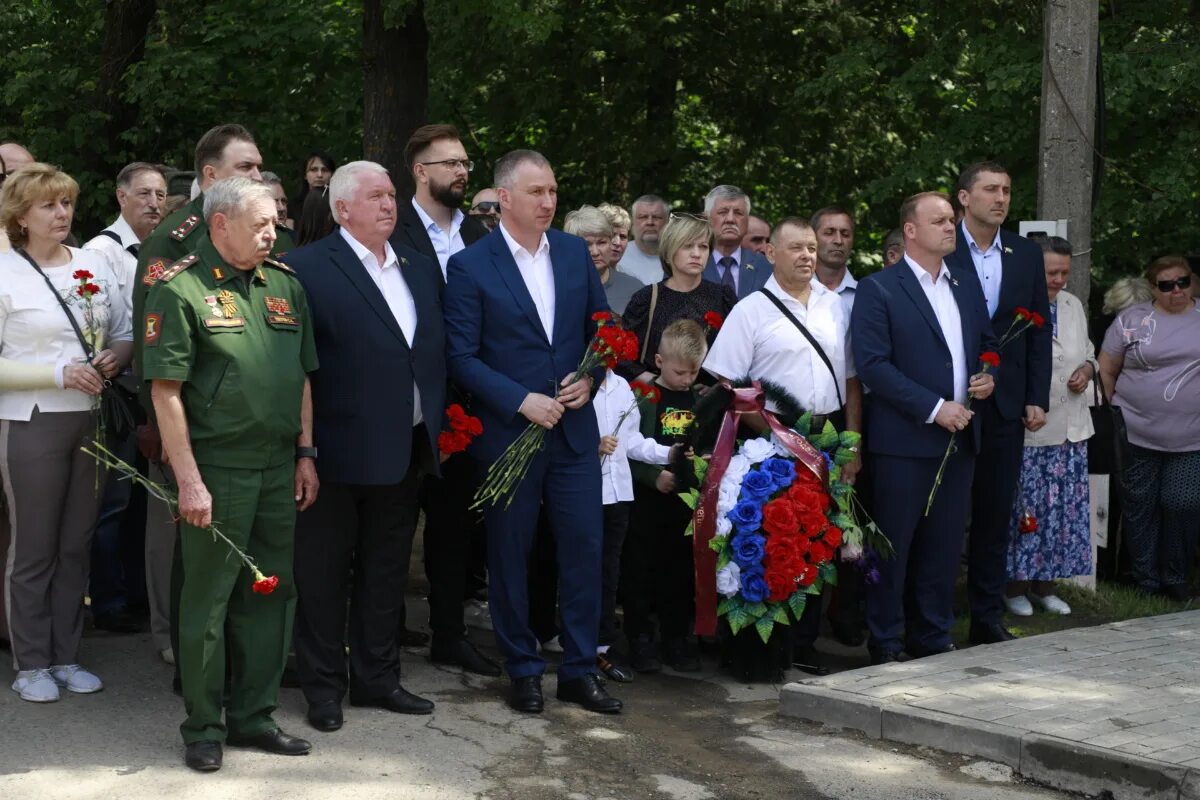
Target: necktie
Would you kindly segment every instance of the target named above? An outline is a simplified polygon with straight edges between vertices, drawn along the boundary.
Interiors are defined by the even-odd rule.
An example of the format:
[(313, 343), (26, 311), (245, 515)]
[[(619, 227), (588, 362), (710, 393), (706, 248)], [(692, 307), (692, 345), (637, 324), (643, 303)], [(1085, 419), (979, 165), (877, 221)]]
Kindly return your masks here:
[(731, 272), (736, 260), (731, 256), (723, 256), (718, 263), (723, 269), (721, 280), (721, 284), (728, 287), (736, 292), (736, 286), (733, 272)]

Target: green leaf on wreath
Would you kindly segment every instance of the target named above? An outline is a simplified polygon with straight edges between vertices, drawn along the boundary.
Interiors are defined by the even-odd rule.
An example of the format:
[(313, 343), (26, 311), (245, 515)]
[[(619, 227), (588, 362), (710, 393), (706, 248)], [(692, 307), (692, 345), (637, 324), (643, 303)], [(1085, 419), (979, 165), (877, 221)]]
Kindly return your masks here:
[(718, 553), (720, 553), (727, 548), (727, 537), (714, 536), (708, 543), (708, 548)]
[(678, 494), (678, 496), (690, 509), (695, 510), (700, 496), (699, 490), (692, 489), (685, 493)]
[(806, 595), (802, 592), (795, 592), (789, 597), (787, 602), (794, 618), (798, 620), (800, 619), (804, 611), (806, 603)]
[(845, 447), (840, 447), (835, 451), (834, 458), (835, 464), (841, 466), (852, 462), (857, 458), (858, 454)]
[(716, 569), (719, 570), (730, 564), (731, 558), (730, 548), (722, 548), (718, 553)]
[(761, 639), (765, 644), (769, 642), (775, 623), (772, 617), (768, 616), (764, 616), (755, 622), (755, 627)]
[(760, 602), (746, 606), (747, 613), (752, 617), (756, 619), (767, 614), (767, 608), (765, 604)]
[(691, 537), (694, 533), (694, 520), (690, 520), (684, 532), (684, 537)]
[(819, 596), (822, 592), (824, 583), (819, 576), (813, 583), (805, 588), (805, 594)]
[(740, 604), (730, 609), (726, 617), (732, 631), (735, 635), (744, 627), (754, 621), (752, 617), (746, 611), (745, 607)]
[(728, 597), (724, 597), (718, 602), (717, 615), (720, 616), (726, 616), (732, 607), (736, 604), (736, 599)]
[(846, 448), (853, 447), (860, 445), (862, 437), (860, 432), (846, 430), (839, 433), (839, 442), (841, 446)]
[(825, 562), (819, 569), (819, 573), (822, 580), (827, 584), (831, 586), (837, 586), (837, 565), (833, 562)]
[(786, 625), (790, 624), (790, 620), (788, 616), (788, 606), (783, 603), (775, 604), (774, 613), (770, 616), (776, 623)]
[(693, 461), (694, 471), (696, 479), (697, 485), (703, 485), (709, 466), (709, 461), (702, 458), (694, 458)]
[(807, 438), (811, 432), (812, 420), (813, 415), (810, 411), (806, 411), (799, 417), (793, 429)]

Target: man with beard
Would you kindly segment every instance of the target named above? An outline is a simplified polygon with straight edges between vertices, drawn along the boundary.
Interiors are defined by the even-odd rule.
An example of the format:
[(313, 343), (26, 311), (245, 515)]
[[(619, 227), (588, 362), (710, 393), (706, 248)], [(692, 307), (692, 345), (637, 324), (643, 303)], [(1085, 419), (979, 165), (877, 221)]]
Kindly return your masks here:
[(748, 229), (751, 206), (749, 197), (736, 186), (720, 185), (711, 190), (705, 198), (704, 211), (714, 232), (714, 245), (702, 278), (732, 288), (739, 300), (763, 287), (772, 274), (772, 265), (762, 256), (741, 246)]
[(815, 277), (825, 286), (840, 296), (847, 313), (852, 312), (857, 281), (848, 269), (848, 260), (853, 248), (855, 224), (851, 214), (840, 206), (828, 206), (812, 214), (811, 223), (817, 237), (818, 248)]
[(664, 278), (663, 268), (658, 253), (659, 237), (668, 220), (669, 208), (665, 200), (656, 195), (646, 194), (636, 199), (631, 208), (633, 247), (627, 247), (617, 267), (617, 271), (632, 276), (648, 286), (659, 282)]
[[(426, 514), (424, 541), (425, 567), (430, 586), (430, 625), (433, 632), (431, 659), (437, 663), (457, 665), (468, 671), (489, 676), (500, 676), (500, 667), (477, 651), (466, 637), (463, 608), (474, 540), (482, 537), (479, 514), (468, 510), (479, 479), (472, 459), (464, 452), (450, 457), (442, 466), (442, 476), (427, 475), (422, 486), (422, 506)], [(461, 211), (472, 166), (454, 125), (431, 124), (417, 129), (406, 143), (405, 156), (416, 187), (412, 202), (399, 204), (397, 225), (390, 239), (394, 247), (407, 246), (438, 263), (444, 280), (448, 258), (490, 233), (482, 221)], [(423, 646), (425, 637), (421, 632), (407, 630), (403, 613), (398, 634), (401, 645)], [(448, 402), (469, 405), (469, 398), (451, 386)], [(440, 431), (441, 418), (434, 423)]]

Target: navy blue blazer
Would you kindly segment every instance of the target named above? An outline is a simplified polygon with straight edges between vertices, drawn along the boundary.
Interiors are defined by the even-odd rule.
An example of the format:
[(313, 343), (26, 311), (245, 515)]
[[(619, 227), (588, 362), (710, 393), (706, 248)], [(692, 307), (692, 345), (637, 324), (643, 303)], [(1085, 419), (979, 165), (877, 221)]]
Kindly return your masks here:
[[(746, 248), (741, 248), (741, 255), (742, 260), (739, 264), (737, 299), (741, 299), (756, 291), (764, 286), (773, 273), (773, 267), (765, 257)], [(716, 262), (717, 254), (714, 248), (711, 254), (702, 276), (706, 280), (721, 284), (721, 270)]]
[[(939, 399), (953, 399), (953, 371), (951, 355), (933, 309), (908, 263), (903, 261), (893, 267), (873, 274), (859, 281), (851, 318), (851, 339), (857, 375), (871, 391), (866, 424), (866, 447), (871, 453), (922, 458), (942, 457), (951, 434), (935, 423), (925, 423)], [(972, 276), (959, 276), (951, 287), (959, 309), (968, 376), (979, 371), (978, 355), (996, 346), (981, 290)], [(978, 451), (980, 440), (980, 424), (971, 424), (964, 438)]]
[[(418, 311), (414, 342), (407, 341), (378, 287), (338, 230), (325, 238), (287, 254), (285, 261), (295, 270), (308, 295), (321, 367), (312, 377), (314, 436), (319, 452), (317, 466), (321, 481), (365, 485), (398, 484), (408, 472), (413, 451), (413, 385), (418, 386), (430, 454), (436, 454), (446, 399), (445, 333), (441, 309), (443, 286), (439, 265), (409, 248), (392, 244)], [(438, 458), (433, 458), (424, 467), (438, 472)]]
[[(560, 381), (577, 367), (596, 328), (592, 313), (609, 310), (604, 291), (583, 240), (553, 228), (547, 231), (556, 294), (552, 344), (548, 340), (528, 290), (500, 228), (450, 258), (444, 308), (450, 378), (474, 397), (473, 412), (480, 417), (484, 432), (472, 443), (471, 454), (485, 462), (493, 462), (529, 425), (518, 409), (531, 391), (553, 396)], [(565, 412), (559, 424), (571, 449), (581, 454), (598, 447), (599, 433), (594, 410), (589, 405)]]
[[(1052, 332), (1049, 320), (1049, 304), (1043, 256), (1039, 245), (1026, 238), (1001, 228), (1002, 268), (1000, 295), (996, 311), (991, 320), (994, 335), (998, 341), (1009, 328), (1014, 318), (1014, 308), (1024, 307), (1042, 315), (1046, 322), (1043, 328), (1031, 328), (1001, 351), (1001, 364), (996, 376), (996, 389), (991, 399), (1001, 417), (1008, 420), (1023, 418), (1025, 405), (1036, 405), (1048, 411), (1052, 364)], [(957, 248), (945, 260), (953, 275), (962, 280), (965, 273), (973, 277), (982, 295), (982, 288), (961, 222), (957, 230)]]

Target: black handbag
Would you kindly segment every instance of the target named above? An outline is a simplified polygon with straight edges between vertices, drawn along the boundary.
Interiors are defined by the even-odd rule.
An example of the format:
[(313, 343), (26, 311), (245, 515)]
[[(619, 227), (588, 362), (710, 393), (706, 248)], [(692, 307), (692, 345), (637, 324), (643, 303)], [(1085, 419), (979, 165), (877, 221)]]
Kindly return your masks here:
[[(104, 379), (99, 408), (101, 428), (117, 441), (127, 438), (133, 431), (137, 423), (129, 399), (112, 381)], [(74, 315), (49, 278), (33, 258), (21, 248), (17, 248), (17, 252), (26, 259), (44, 280), (66, 315), (89, 363), (93, 360), (96, 354), (94, 349), (84, 336)]]
[(1094, 405), (1089, 408), (1095, 432), (1088, 444), (1088, 474), (1098, 474), (1119, 475), (1127, 457), (1129, 445), (1126, 426), (1121, 408), (1112, 404), (1103, 389), (1098, 366), (1093, 362), (1095, 373), (1093, 380)]

